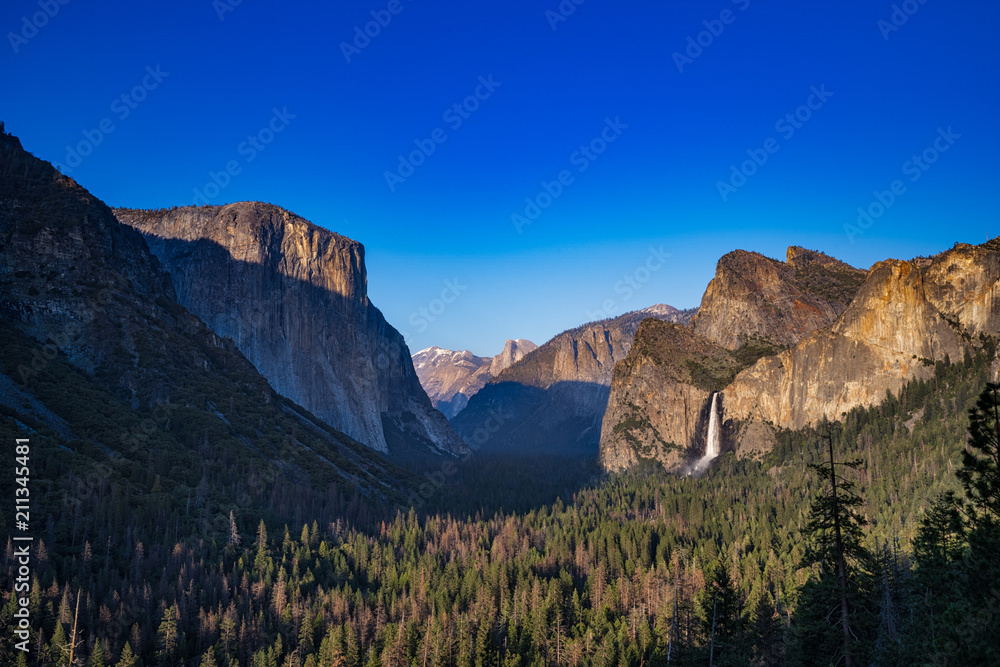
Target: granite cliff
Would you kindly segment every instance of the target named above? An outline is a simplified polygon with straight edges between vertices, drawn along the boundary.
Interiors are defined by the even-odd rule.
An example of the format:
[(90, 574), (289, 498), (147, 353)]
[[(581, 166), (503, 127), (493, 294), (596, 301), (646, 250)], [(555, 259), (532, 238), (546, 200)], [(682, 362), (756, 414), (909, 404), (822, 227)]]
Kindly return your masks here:
[(874, 264), (852, 304), (831, 327), (813, 332), (792, 348), (760, 361), (737, 376), (727, 391), (727, 416), (745, 420), (755, 420), (795, 429), (825, 418), (834, 419), (857, 405), (869, 405), (882, 399), (887, 391), (897, 392), (907, 380), (932, 376), (934, 361), (961, 360), (966, 351), (975, 352), (982, 346), (983, 337), (1000, 335), (1000, 301), (996, 300), (1000, 273), (1000, 252), (991, 244), (984, 246), (959, 245), (934, 257), (910, 261), (888, 260)]
[(435, 410), (421, 387), (404, 340), (368, 299), (363, 245), (315, 225), (290, 212), (270, 204), (243, 202), (224, 206), (185, 207), (154, 211), (115, 209), (117, 219), (139, 231), (171, 277), (180, 303), (200, 318), (219, 336), (229, 338), (279, 393), (304, 406), (322, 420), (377, 451), (430, 450), (457, 453), (465, 448), (442, 414)]
[[(703, 447), (704, 412), (712, 391), (721, 391), (725, 447), (743, 455), (758, 453), (773, 443), (770, 427), (799, 428), (828, 419), (836, 420), (853, 407), (873, 405), (911, 379), (931, 377), (935, 362), (957, 361), (1000, 333), (1000, 306), (995, 297), (1000, 279), (1000, 245), (994, 241), (982, 246), (960, 245), (935, 257), (878, 262), (866, 274), (816, 252), (790, 247), (785, 263), (740, 250), (723, 257), (688, 332), (666, 332), (654, 323), (639, 328), (630, 355), (616, 366), (601, 438), (601, 461), (607, 470), (621, 470), (646, 457), (673, 469)], [(707, 345), (716, 343), (727, 355)]]
[(605, 469), (618, 471), (628, 468), (642, 459), (654, 459), (669, 467), (675, 467), (695, 450), (703, 448), (711, 393), (738, 369), (739, 361), (732, 352), (679, 324), (647, 319), (639, 327), (628, 355), (615, 366), (600, 438), (600, 461)]
[[(363, 445), (319, 421), (306, 410), (277, 394), (230, 340), (220, 337), (178, 302), (175, 287), (139, 232), (118, 222), (110, 208), (70, 178), (25, 151), (16, 137), (0, 132), (0, 350), (0, 431), (32, 438), (32, 459), (43, 460), (49, 479), (65, 479), (58, 489), (39, 478), (39, 514), (66, 509), (64, 492), (100, 482), (102, 493), (117, 487), (118, 505), (150, 520), (136, 522), (132, 540), (149, 530), (163, 530), (151, 520), (171, 507), (186, 520), (184, 531), (197, 525), (206, 535), (230, 508), (267, 507), (278, 497), (283, 504), (268, 511), (287, 520), (308, 507), (330, 517), (341, 499), (359, 491), (377, 501), (405, 498), (409, 475)], [(78, 526), (86, 533), (90, 514), (84, 510)]]
[(692, 321), (693, 331), (728, 349), (735, 349), (756, 338), (781, 347), (793, 345), (811, 331), (828, 326), (845, 310), (864, 279), (865, 272), (818, 252), (792, 246), (788, 248), (785, 263), (757, 253), (737, 250), (722, 257), (718, 262), (715, 276), (707, 287), (697, 314)]

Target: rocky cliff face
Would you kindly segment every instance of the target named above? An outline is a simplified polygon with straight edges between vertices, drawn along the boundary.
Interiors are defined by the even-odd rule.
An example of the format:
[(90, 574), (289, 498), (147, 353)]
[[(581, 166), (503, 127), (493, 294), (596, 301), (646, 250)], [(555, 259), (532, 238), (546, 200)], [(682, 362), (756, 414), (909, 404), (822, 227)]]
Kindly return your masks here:
[(325, 422), (380, 452), (412, 447), (458, 452), (464, 447), (440, 413), (433, 409), (417, 378), (404, 340), (369, 301), (362, 244), (324, 229), (278, 207), (253, 201), (222, 206), (188, 207), (154, 211), (116, 209), (117, 219), (142, 233), (151, 250), (172, 277), (179, 301), (220, 336), (228, 337), (279, 392), (304, 406)]
[[(639, 329), (630, 355), (616, 367), (601, 439), (601, 460), (607, 469), (620, 470), (643, 458), (653, 458), (672, 468), (681, 463), (683, 447), (697, 452), (700, 435), (695, 423), (711, 390), (721, 390), (727, 447), (746, 449), (745, 455), (756, 455), (774, 443), (768, 425), (795, 429), (827, 419), (836, 420), (852, 408), (878, 403), (888, 391), (897, 392), (909, 379), (930, 377), (935, 361), (961, 359), (965, 352), (978, 350), (984, 337), (1000, 335), (1000, 304), (995, 300), (1000, 279), (1000, 244), (992, 242), (983, 246), (960, 245), (935, 257), (908, 261), (888, 260), (874, 265), (857, 287), (855, 271), (827, 257), (790, 248), (787, 265), (738, 252), (726, 256), (708, 290), (691, 332), (664, 332), (652, 323)], [(788, 346), (782, 350), (745, 344), (758, 338)], [(704, 347), (713, 341), (730, 350), (727, 356)], [(742, 425), (737, 433), (732, 432), (733, 419)], [(734, 286), (734, 292), (721, 292), (722, 285)]]
[(468, 442), (497, 448), (523, 450), (569, 451), (589, 454), (596, 453), (614, 365), (627, 355), (640, 322), (648, 317), (687, 322), (693, 313), (659, 305), (644, 311), (637, 311), (615, 318), (585, 325), (558, 335), (491, 379), (469, 402), (468, 406), (453, 421), (456, 429)]
[(794, 347), (775, 356), (762, 359), (739, 375), (728, 389), (727, 415), (743, 419), (754, 419), (797, 429), (825, 418), (834, 419), (854, 407), (873, 404), (884, 398), (886, 391), (897, 392), (908, 379), (931, 377), (933, 363), (947, 358), (956, 361), (979, 348), (981, 335), (1000, 335), (1000, 304), (996, 299), (1000, 269), (1000, 253), (991, 247), (962, 245), (933, 258), (910, 261), (887, 260), (874, 265), (853, 303), (831, 327), (811, 334)]
[(496, 376), (531, 352), (535, 350), (538, 346), (530, 340), (522, 339), (507, 339), (501, 352), (494, 356), (490, 363), (489, 371), (491, 376)]
[(278, 493), (289, 502), (276, 511), (289, 518), (318, 497), (357, 490), (381, 501), (404, 491), (405, 473), (357, 442), (312, 418), (296, 405), (280, 397), (231, 342), (215, 334), (177, 301), (175, 287), (139, 232), (119, 222), (107, 206), (74, 181), (27, 153), (15, 137), (0, 132), (0, 350), (0, 404), (5, 405), (1, 426), (8, 427), (15, 417), (52, 470), (69, 470), (70, 478), (94, 471), (135, 508), (155, 497), (156, 512), (177, 510), (177, 516), (205, 516), (210, 525), (219, 507), (245, 507), (249, 502), (266, 503)]
[(669, 468), (677, 468), (687, 455), (703, 451), (711, 392), (718, 389), (721, 381), (710, 378), (730, 376), (739, 363), (730, 351), (678, 324), (646, 319), (639, 327), (629, 354), (615, 366), (600, 437), (600, 462), (606, 470), (622, 471), (644, 458), (659, 461)]
[(715, 276), (706, 289), (697, 315), (692, 322), (694, 332), (729, 349), (736, 349), (748, 342), (758, 339), (783, 347), (793, 345), (810, 332), (830, 325), (848, 305), (864, 279), (865, 272), (820, 253), (797, 247), (789, 247), (784, 263), (756, 253), (739, 250), (727, 254), (719, 260)]
[(469, 399), (483, 387), (489, 379), (522, 358), (537, 347), (533, 342), (524, 339), (508, 340), (502, 351), (493, 357), (478, 357), (467, 351), (452, 351), (433, 346), (413, 354), (413, 362), (417, 375), (433, 406), (439, 410), (449, 419), (454, 418), (468, 403)]

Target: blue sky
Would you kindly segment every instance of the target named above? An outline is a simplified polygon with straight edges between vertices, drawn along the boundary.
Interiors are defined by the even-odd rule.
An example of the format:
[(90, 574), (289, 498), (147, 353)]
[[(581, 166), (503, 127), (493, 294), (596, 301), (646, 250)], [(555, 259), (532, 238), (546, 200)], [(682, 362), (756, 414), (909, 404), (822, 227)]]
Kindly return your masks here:
[[(191, 204), (198, 189), (212, 204), (250, 199), (273, 202), (366, 245), (370, 296), (415, 350), (433, 345), (493, 355), (507, 338), (529, 338), (539, 343), (602, 312), (612, 315), (659, 302), (696, 307), (720, 255), (739, 247), (782, 258), (789, 244), (820, 249), (862, 268), (884, 258), (933, 254), (959, 241), (980, 242), (998, 233), (999, 5), (984, 2), (932, 0), (895, 3), (865, 0), (825, 3), (749, 0), (686, 3), (567, 1), (470, 3), (411, 0), (320, 3), (208, 0), (180, 3), (9, 1), (0, 12), (3, 95), (0, 117), (35, 155), (63, 165), (77, 180), (111, 205), (150, 207)], [(878, 213), (876, 192), (891, 192), (894, 180), (900, 193), (863, 229), (846, 230), (862, 207)], [(531, 224), (516, 225), (511, 215), (526, 216), (526, 198), (545, 205)], [(398, 160), (420, 150), (411, 174)], [(77, 162), (68, 149), (93, 144)], [(355, 35), (377, 19), (366, 42)], [(730, 181), (733, 166), (752, 175)]]

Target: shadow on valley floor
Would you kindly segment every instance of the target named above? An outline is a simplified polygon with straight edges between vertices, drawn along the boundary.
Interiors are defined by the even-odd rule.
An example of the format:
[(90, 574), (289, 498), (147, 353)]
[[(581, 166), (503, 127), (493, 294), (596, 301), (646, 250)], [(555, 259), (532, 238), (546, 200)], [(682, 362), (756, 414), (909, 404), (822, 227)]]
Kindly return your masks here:
[(419, 514), (448, 514), (467, 517), (490, 516), (499, 512), (521, 514), (555, 503), (558, 498), (569, 504), (575, 493), (584, 488), (597, 484), (603, 476), (596, 455), (584, 456), (561, 453), (498, 452), (481, 450), (473, 455), (447, 462), (426, 460), (421, 462), (411, 461), (407, 468), (423, 479), (412, 504)]
[(458, 433), (470, 446), (484, 452), (537, 453), (578, 457), (597, 457), (603, 416), (609, 398), (609, 386), (593, 382), (561, 381), (544, 388), (516, 382), (489, 383), (469, 400), (469, 405), (450, 422)]

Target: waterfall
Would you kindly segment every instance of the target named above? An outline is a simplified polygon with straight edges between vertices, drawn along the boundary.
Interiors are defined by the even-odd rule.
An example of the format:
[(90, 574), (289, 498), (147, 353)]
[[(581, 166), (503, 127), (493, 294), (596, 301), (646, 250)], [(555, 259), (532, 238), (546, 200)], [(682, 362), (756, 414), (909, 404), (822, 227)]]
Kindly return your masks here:
[(719, 392), (713, 392), (712, 397), (706, 442), (706, 447), (704, 455), (697, 461), (694, 467), (694, 472), (700, 472), (705, 470), (713, 459), (719, 455), (721, 438), (717, 402)]
[(712, 398), (711, 409), (705, 456), (709, 461), (719, 455), (720, 443), (720, 430), (718, 417), (717, 404), (718, 392), (714, 392)]

